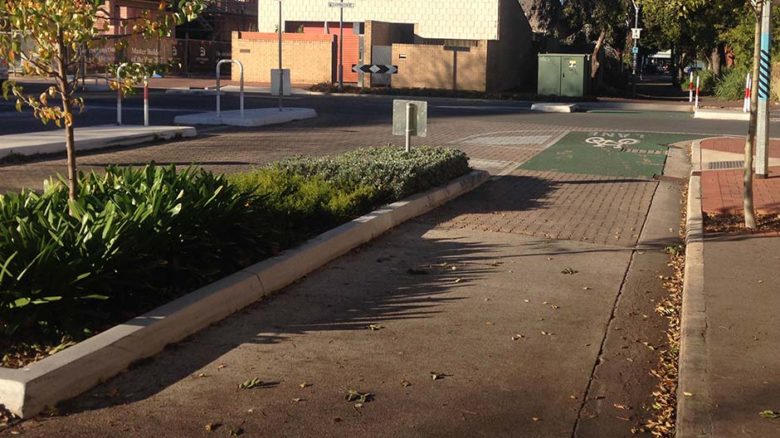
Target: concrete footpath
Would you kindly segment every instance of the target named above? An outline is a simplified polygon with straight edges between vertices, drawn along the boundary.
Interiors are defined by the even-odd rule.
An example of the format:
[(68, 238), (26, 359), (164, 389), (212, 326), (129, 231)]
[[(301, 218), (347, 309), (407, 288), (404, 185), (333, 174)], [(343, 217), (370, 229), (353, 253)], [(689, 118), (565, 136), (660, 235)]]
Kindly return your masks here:
[[(472, 436), (572, 437), (631, 436), (652, 414), (652, 389), (657, 382), (650, 374), (658, 359), (656, 348), (663, 346), (666, 320), (653, 309), (666, 294), (659, 278), (670, 274), (664, 248), (678, 239), (680, 185), (675, 181), (601, 175), (595, 166), (591, 175), (511, 168), (469, 194), (398, 228), (370, 244), (331, 263), (285, 291), (215, 325), (74, 400), (60, 406), (55, 417), (26, 421), (0, 435), (49, 436), (202, 436), (212, 430), (224, 435), (240, 430), (246, 436)], [(671, 149), (665, 175), (686, 175), (684, 150)], [(255, 389), (240, 390), (238, 384), (256, 378), (262, 381)], [(524, 145), (525, 151), (542, 152), (548, 144)], [(351, 389), (366, 396), (357, 400), (344, 400)]]
[[(75, 150), (80, 151), (118, 146), (126, 146), (150, 142), (151, 141), (193, 137), (197, 135), (196, 128), (185, 126), (139, 126), (125, 125), (121, 126), (113, 125), (102, 125), (89, 127), (78, 127), (74, 130)], [(61, 153), (65, 151), (65, 135), (63, 130), (51, 130), (31, 133), (4, 135), (0, 136), (0, 159), (14, 154), (27, 156), (41, 154)]]
[[(701, 278), (686, 285), (685, 295), (694, 306), (683, 312), (684, 334), (686, 324), (696, 331), (687, 348), (683, 346), (681, 359), (680, 390), (681, 404), (678, 413), (678, 437), (780, 437), (780, 341), (777, 336), (777, 312), (780, 307), (777, 269), (780, 265), (780, 233), (776, 230), (754, 234), (705, 232), (693, 237), (693, 244), (701, 248), (701, 253), (691, 261), (689, 252), (688, 269), (700, 272)], [(736, 154), (745, 140), (739, 137), (702, 140), (699, 152), (702, 169), (700, 178), (702, 192), (690, 194), (695, 197), (700, 196), (702, 214), (713, 216), (741, 214), (742, 170), (709, 165), (726, 156), (717, 154)], [(770, 168), (770, 178), (755, 180), (756, 208), (763, 214), (779, 214), (780, 168)], [(769, 156), (776, 157), (778, 142), (773, 141)]]

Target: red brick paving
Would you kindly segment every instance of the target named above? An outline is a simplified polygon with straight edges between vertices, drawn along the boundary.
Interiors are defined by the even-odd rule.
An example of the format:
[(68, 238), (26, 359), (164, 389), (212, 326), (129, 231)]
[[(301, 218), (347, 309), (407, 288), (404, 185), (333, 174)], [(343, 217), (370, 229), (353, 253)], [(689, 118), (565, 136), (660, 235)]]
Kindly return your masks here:
[[(701, 176), (702, 194), (702, 209), (704, 213), (713, 214), (741, 214), (743, 209), (742, 191), (743, 187), (743, 172), (741, 168), (731, 170), (722, 170), (704, 171)], [(756, 210), (760, 214), (780, 214), (780, 167), (769, 167), (770, 175), (767, 179), (754, 179), (754, 201)]]
[[(704, 149), (726, 152), (744, 154), (745, 137), (721, 137), (723, 138), (708, 139), (701, 141), (701, 148)], [(769, 156), (775, 158), (780, 158), (780, 139), (775, 140), (770, 140), (769, 149)]]

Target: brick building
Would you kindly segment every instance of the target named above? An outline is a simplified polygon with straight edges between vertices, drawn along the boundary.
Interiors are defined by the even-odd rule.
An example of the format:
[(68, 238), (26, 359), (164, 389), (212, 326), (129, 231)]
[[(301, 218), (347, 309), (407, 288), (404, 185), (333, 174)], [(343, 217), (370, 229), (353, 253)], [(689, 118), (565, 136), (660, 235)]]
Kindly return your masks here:
[[(352, 0), (354, 7), (344, 9), (344, 60), (338, 59), (339, 10), (328, 6), (327, 0), (283, 0), (283, 67), (291, 69), (292, 81), (296, 83), (336, 82), (339, 62), (343, 65), (345, 82), (367, 85), (391, 85), (397, 88), (431, 88), (488, 91), (497, 91), (523, 87), (535, 72), (532, 50), (532, 32), (519, 0)], [(247, 80), (267, 82), (270, 78), (270, 69), (277, 65), (278, 2), (274, 0), (259, 0), (258, 32), (237, 32), (233, 34), (232, 57), (245, 63)], [(360, 75), (352, 72), (352, 65), (359, 64), (397, 64), (399, 71), (394, 75)]]

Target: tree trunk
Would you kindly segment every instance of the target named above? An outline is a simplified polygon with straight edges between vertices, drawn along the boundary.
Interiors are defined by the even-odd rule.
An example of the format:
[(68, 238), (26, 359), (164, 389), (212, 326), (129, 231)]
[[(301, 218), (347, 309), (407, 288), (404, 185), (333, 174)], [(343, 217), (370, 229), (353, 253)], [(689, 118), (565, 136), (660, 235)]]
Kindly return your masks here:
[(715, 46), (712, 50), (710, 56), (710, 63), (712, 72), (714, 76), (719, 77), (721, 73), (721, 54), (718, 46)]
[(600, 33), (595, 46), (593, 52), (591, 56), (591, 78), (592, 80), (596, 78), (600, 68), (599, 55), (602, 49), (606, 36), (606, 29), (601, 29)]
[(59, 55), (57, 58), (57, 67), (58, 73), (57, 82), (59, 86), (61, 94), (64, 119), (64, 126), (66, 138), (67, 170), (69, 196), (69, 200), (75, 200), (78, 193), (78, 185), (74, 138), (72, 96), (73, 91), (71, 85), (68, 81), (67, 70), (65, 64), (67, 49), (64, 43), (64, 36), (61, 31), (59, 37)]
[[(752, 74), (753, 85), (751, 93), (750, 118), (749, 122), (747, 139), (745, 145), (745, 164), (743, 178), (743, 204), (746, 228), (751, 229), (755, 229), (756, 225), (753, 194), (753, 154), (755, 149), (757, 126), (757, 115), (758, 79), (760, 54), (761, 20), (760, 14), (757, 14), (754, 35), (753, 71)], [(758, 2), (759, 6), (762, 2)]]

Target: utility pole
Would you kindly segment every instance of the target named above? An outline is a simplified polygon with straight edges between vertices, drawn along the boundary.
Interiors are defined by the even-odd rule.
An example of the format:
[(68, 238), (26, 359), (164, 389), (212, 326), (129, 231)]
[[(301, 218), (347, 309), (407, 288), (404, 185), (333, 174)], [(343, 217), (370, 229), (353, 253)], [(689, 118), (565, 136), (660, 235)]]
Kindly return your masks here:
[(343, 62), (344, 64), (343, 55), (343, 26), (344, 8), (350, 8), (354, 7), (354, 3), (338, 2), (329, 2), (329, 7), (336, 7), (340, 8), (339, 33), (339, 52), (338, 59), (339, 57), (338, 70), (338, 79), (339, 83), (338, 90), (343, 93)]
[(633, 73), (635, 83), (636, 81), (637, 70), (638, 56), (638, 41), (639, 37), (638, 32), (638, 25), (639, 9), (640, 7), (635, 0), (631, 0), (635, 11), (635, 25), (633, 31), (633, 47), (632, 51), (634, 56), (633, 57)]
[(278, 10), (279, 19), (278, 24), (278, 61), (279, 83), (279, 87), (278, 108), (280, 112), (283, 111), (283, 102), (284, 80), (284, 75), (282, 67), (282, 35), (283, 31), (282, 26), (283, 26), (282, 13), (282, 0), (277, 0), (279, 5)]
[(757, 140), (756, 145), (756, 178), (766, 178), (768, 175), (768, 159), (769, 115), (768, 104), (771, 88), (771, 0), (764, 0), (761, 19), (761, 36), (758, 84)]

